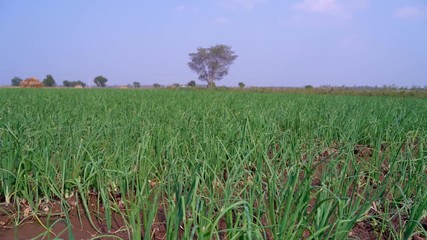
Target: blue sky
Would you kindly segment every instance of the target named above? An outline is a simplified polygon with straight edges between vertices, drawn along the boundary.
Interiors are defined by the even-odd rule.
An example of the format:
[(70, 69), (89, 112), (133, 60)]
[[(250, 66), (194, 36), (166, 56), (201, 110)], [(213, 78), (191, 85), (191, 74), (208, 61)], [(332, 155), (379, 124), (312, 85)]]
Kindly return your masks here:
[(231, 67), (230, 72), (218, 85), (237, 86), (238, 81), (250, 86), (275, 86), (334, 85), (339, 86), (370, 85), (427, 86), (427, 0), (295, 0), (291, 1), (267, 0), (191, 0), (149, 1), (75, 0), (71, 1), (39, 0), (0, 0), (0, 85), (9, 85), (14, 75), (23, 78), (34, 76), (42, 80), (47, 74), (51, 74), (60, 85), (63, 80), (80, 80), (93, 85), (93, 78), (101, 74), (109, 79), (108, 85), (123, 85), (138, 81), (144, 85), (182, 83), (197, 79), (197, 75), (188, 69), (189, 54), (199, 47), (208, 47), (218, 44), (230, 45), (239, 57)]

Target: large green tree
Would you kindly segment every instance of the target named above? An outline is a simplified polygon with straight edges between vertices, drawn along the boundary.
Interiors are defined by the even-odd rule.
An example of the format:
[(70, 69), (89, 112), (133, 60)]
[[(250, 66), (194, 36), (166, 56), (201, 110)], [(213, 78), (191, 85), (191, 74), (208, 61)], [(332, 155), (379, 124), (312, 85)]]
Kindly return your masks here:
[(18, 77), (14, 77), (13, 79), (12, 77), (11, 84), (13, 86), (20, 86), (20, 84), (22, 81), (22, 79)]
[(108, 79), (102, 76), (97, 76), (96, 78), (95, 76), (94, 83), (99, 87), (106, 87), (106, 82), (107, 84)]
[(196, 72), (199, 76), (199, 80), (208, 82), (208, 86), (215, 86), (214, 81), (220, 80), (228, 74), (229, 68), (233, 63), (238, 56), (232, 51), (230, 46), (220, 44), (207, 48), (198, 48), (196, 53), (189, 53), (190, 59), (188, 65), (192, 71)]
[(56, 82), (52, 76), (53, 75), (48, 74), (44, 80), (43, 81), (43, 85), (47, 87), (52, 87), (56, 86)]

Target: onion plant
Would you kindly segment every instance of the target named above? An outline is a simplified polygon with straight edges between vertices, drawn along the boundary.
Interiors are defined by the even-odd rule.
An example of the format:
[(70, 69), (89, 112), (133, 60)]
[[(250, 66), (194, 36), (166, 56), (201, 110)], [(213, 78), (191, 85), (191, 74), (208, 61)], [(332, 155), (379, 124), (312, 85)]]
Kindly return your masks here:
[[(45, 218), (43, 204), (56, 202), (62, 205), (62, 214), (47, 217), (46, 231), (38, 236), (48, 236), (56, 223), (66, 223), (67, 227), (60, 233), (73, 240), (73, 232), (82, 226), (72, 226), (69, 211), (73, 207), (70, 196), (76, 198), (76, 206), (88, 218), (96, 238), (113, 237), (119, 230), (130, 239), (164, 238), (169, 239), (334, 239), (358, 238), (354, 230), (361, 222), (369, 225), (372, 232), (378, 238), (409, 239), (415, 235), (427, 237), (421, 221), (426, 218), (427, 196), (427, 99), (407, 97), (363, 96), (335, 96), (308, 94), (293, 94), (231, 91), (225, 90), (168, 89), (135, 90), (103, 89), (0, 89), (0, 212), (13, 216), (16, 229), (29, 218)], [(123, 227), (117, 230), (114, 219), (118, 215)], [(100, 228), (98, 222), (105, 224), (105, 228)]]

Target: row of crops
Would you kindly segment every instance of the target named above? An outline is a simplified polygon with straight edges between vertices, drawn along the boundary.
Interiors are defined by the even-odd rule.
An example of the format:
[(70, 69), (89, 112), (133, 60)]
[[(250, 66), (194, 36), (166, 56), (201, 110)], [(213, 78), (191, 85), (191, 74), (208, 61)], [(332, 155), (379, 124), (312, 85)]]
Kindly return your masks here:
[[(104, 89), (0, 89), (0, 215), (11, 219), (8, 224), (17, 228), (27, 220), (49, 214), (42, 206), (53, 203), (60, 204), (61, 214), (55, 217), (71, 225), (70, 209), (74, 206), (69, 199), (75, 199), (84, 211), (98, 235), (113, 236), (115, 232), (113, 216), (119, 215), (123, 225), (120, 230), (130, 239), (150, 239), (156, 237), (156, 230), (163, 229), (165, 239), (338, 239), (370, 237), (380, 239), (408, 239), (412, 237), (427, 237), (425, 221), (427, 213), (427, 99), (415, 98), (317, 95), (178, 89), (134, 90)], [(100, 230), (94, 222), (98, 219), (105, 221), (106, 229)], [(73, 230), (69, 227), (68, 236), (73, 239)], [(30, 206), (30, 211), (24, 211), (25, 206)]]

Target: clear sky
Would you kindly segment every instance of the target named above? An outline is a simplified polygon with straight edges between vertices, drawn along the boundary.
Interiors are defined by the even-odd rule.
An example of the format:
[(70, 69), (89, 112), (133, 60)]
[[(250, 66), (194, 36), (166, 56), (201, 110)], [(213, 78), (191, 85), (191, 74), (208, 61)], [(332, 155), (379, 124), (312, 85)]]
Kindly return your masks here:
[(34, 76), (40, 79), (51, 73), (59, 85), (64, 80), (80, 80), (93, 85), (93, 78), (101, 74), (109, 80), (108, 85), (123, 85), (138, 81), (143, 85), (180, 83), (185, 84), (191, 80), (197, 80), (197, 75), (188, 69), (189, 54), (199, 47), (208, 47), (218, 44), (230, 45), (239, 57), (231, 67), (229, 74), (216, 85), (237, 86), (237, 82), (243, 82), (248, 86), (268, 86), (341, 85), (352, 86), (370, 85), (427, 86), (427, 1), (423, 0), (211, 0), (184, 0), (154, 1), (132, 0), (121, 1), (115, 0), (0, 0), (0, 85), (9, 85), (14, 75), (23, 78)]

